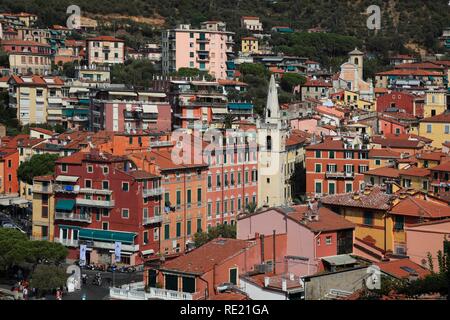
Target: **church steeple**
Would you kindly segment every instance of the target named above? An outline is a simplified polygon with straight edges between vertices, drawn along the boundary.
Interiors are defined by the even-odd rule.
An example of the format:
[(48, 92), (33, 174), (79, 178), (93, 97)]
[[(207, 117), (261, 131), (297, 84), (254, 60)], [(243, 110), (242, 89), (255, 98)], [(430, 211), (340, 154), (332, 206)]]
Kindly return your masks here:
[(280, 111), (278, 97), (278, 93), (274, 75), (272, 73), (270, 80), (267, 99), (266, 108), (266, 121), (270, 123), (270, 119), (279, 120), (280, 116)]

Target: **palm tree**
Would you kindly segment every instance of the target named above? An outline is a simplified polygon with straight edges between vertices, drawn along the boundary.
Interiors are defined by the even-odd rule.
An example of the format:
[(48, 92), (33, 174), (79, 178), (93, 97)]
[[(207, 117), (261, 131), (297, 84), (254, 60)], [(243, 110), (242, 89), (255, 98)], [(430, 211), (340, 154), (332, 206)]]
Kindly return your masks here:
[(249, 213), (254, 213), (256, 211), (257, 207), (256, 203), (254, 202), (247, 204), (246, 208), (246, 212)]
[(231, 129), (232, 127), (232, 125), (236, 118), (234, 115), (230, 114), (226, 114), (223, 119), (223, 121), (225, 129)]

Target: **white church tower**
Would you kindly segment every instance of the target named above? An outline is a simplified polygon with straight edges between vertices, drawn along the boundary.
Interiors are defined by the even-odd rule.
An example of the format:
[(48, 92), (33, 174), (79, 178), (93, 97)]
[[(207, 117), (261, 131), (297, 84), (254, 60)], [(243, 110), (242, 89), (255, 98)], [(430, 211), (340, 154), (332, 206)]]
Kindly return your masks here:
[(287, 189), (284, 172), (284, 168), (287, 160), (287, 156), (285, 142), (288, 135), (288, 127), (287, 122), (280, 109), (278, 99), (278, 94), (274, 76), (272, 75), (270, 80), (265, 113), (265, 117), (257, 120), (257, 139), (259, 148), (258, 157), (258, 207), (267, 206), (278, 206), (287, 204)]

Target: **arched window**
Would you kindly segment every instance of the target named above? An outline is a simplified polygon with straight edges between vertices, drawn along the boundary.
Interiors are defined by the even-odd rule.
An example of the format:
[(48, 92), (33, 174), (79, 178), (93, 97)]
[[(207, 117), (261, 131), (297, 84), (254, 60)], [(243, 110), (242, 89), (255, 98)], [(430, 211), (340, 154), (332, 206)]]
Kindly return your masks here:
[(269, 109), (267, 109), (267, 117), (270, 118), (271, 116), (271, 110)]
[(267, 151), (271, 151), (272, 147), (272, 139), (270, 135), (266, 137), (266, 141)]
[(354, 64), (359, 65), (359, 60), (356, 56), (354, 59)]

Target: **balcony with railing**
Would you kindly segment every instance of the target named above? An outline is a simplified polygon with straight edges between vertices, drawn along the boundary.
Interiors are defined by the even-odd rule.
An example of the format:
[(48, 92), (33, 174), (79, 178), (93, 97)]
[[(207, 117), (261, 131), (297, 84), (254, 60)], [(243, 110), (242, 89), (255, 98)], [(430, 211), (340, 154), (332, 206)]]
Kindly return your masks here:
[(158, 224), (162, 222), (163, 220), (163, 216), (161, 215), (156, 215), (152, 217), (144, 217), (143, 220), (143, 225)]
[(92, 215), (87, 213), (81, 214), (70, 212), (56, 211), (55, 214), (55, 220), (75, 221), (91, 223), (92, 221), (91, 216)]
[(80, 188), (80, 186), (76, 185), (69, 185), (57, 184), (53, 186), (53, 188), (54, 192), (61, 193), (67, 193), (76, 194), (79, 192)]
[(164, 188), (160, 187), (157, 188), (143, 189), (143, 195), (144, 197), (157, 196), (162, 195), (160, 194), (164, 193)]
[(59, 243), (60, 243), (65, 246), (74, 247), (78, 247), (80, 241), (72, 239), (54, 238), (54, 242)]
[(87, 194), (105, 195), (110, 195), (112, 194), (112, 190), (101, 189), (85, 188), (80, 188), (79, 191), (80, 193)]
[(76, 200), (76, 204), (79, 206), (93, 207), (112, 208), (113, 208), (115, 204), (114, 200), (99, 200), (87, 199), (77, 198)]
[(53, 193), (53, 189), (52, 185), (42, 186), (44, 185), (36, 184), (38, 185), (33, 185), (32, 192), (34, 193), (51, 194)]
[(326, 172), (324, 176), (328, 179), (354, 179), (354, 172)]

